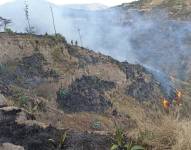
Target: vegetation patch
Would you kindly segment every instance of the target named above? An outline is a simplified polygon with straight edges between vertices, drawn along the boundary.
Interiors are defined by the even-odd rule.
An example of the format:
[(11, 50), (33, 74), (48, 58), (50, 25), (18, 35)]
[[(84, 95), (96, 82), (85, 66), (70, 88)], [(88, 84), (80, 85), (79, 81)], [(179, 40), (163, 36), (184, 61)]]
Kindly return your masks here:
[(127, 139), (125, 135), (124, 130), (122, 128), (118, 128), (117, 126), (114, 137), (114, 142), (111, 148), (111, 150), (145, 150), (145, 148), (140, 145), (135, 144), (133, 141), (127, 141)]
[(46, 36), (50, 39), (55, 42), (59, 42), (57, 43), (61, 42), (66, 43), (66, 41), (65, 37), (60, 34), (56, 33), (58, 34), (52, 35), (50, 35), (46, 34)]

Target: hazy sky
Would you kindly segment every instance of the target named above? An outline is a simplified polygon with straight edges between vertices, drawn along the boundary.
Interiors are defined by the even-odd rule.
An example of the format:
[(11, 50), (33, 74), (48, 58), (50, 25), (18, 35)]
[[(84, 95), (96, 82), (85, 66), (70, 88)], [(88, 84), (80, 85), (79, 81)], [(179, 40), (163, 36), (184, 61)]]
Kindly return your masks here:
[[(130, 2), (134, 1), (136, 0), (47, 0), (55, 4), (82, 4), (95, 3), (99, 3), (109, 6), (119, 5), (118, 4)], [(8, 2), (14, 1), (16, 0), (0, 0), (0, 5), (4, 4)]]

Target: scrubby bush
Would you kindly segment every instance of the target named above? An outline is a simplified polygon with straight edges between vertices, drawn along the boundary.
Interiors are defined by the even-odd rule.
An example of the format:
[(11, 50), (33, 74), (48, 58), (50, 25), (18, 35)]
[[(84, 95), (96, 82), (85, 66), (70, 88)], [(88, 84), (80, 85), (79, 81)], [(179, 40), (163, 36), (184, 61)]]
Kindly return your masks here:
[(62, 134), (61, 135), (58, 140), (52, 139), (48, 139), (49, 143), (53, 146), (55, 150), (59, 150), (64, 149), (65, 143), (67, 136), (67, 132), (65, 132)]
[(58, 95), (61, 99), (65, 97), (69, 92), (67, 89), (61, 89), (58, 91)]
[(2, 64), (0, 64), (0, 75), (6, 73), (7, 72), (7, 68), (6, 65)]
[(15, 33), (9, 28), (5, 28), (5, 32), (10, 34)]
[(28, 100), (29, 100), (28, 96), (24, 95), (21, 95), (19, 98), (19, 105), (22, 107), (26, 107), (27, 105)]
[(111, 150), (144, 150), (144, 149), (143, 147), (139, 145), (135, 145), (132, 141), (127, 142), (124, 131), (122, 128), (118, 128), (117, 126), (114, 137), (114, 143), (111, 148)]
[(101, 128), (101, 122), (100, 121), (96, 119), (97, 120), (94, 120), (91, 124), (91, 128), (96, 130), (100, 130)]
[(65, 37), (58, 33), (54, 35), (47, 35), (49, 38), (56, 42), (61, 42), (66, 43), (66, 41)]

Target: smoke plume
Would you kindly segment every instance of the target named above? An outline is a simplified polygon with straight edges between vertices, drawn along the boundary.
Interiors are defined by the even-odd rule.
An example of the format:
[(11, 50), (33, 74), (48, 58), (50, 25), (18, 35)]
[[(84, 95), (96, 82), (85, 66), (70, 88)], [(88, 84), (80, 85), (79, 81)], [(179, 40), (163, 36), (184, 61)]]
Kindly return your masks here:
[[(43, 34), (46, 32), (52, 34), (53, 32), (53, 27), (51, 19), (51, 14), (49, 6), (52, 5), (54, 13), (57, 31), (65, 36), (68, 41), (72, 40), (76, 40), (80, 42), (79, 34), (81, 34), (82, 42), (83, 46), (113, 57), (121, 61), (127, 61), (131, 63), (139, 63), (145, 66), (151, 70), (158, 70), (154, 72), (162, 72), (183, 80), (187, 80), (191, 71), (189, 69), (191, 58), (191, 25), (189, 21), (181, 21), (169, 19), (169, 18), (166, 12), (162, 10), (156, 10), (149, 14), (143, 14), (136, 10), (126, 9), (128, 10), (123, 10), (118, 7), (114, 8), (105, 9), (97, 11), (86, 10), (78, 8), (66, 6), (57, 6), (42, 0), (33, 0), (29, 2), (29, 12), (31, 23), (36, 29), (37, 34)], [(12, 19), (13, 23), (10, 27), (17, 32), (24, 32), (26, 24), (24, 12), (24, 4), (23, 0), (17, 0), (16, 2), (7, 4), (0, 7), (0, 16)]]

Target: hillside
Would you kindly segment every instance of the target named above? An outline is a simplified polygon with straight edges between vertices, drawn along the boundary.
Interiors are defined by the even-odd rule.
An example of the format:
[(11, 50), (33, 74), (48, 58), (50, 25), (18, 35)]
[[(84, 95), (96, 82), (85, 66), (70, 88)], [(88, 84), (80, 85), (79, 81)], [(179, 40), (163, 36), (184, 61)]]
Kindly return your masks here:
[[(157, 147), (156, 143), (149, 143), (143, 139), (136, 139), (139, 134), (138, 129), (144, 131), (151, 120), (153, 125), (149, 125), (154, 129), (159, 125), (163, 112), (161, 105), (162, 98), (167, 98), (171, 100), (176, 96), (173, 87), (170, 95), (165, 90), (159, 81), (146, 69), (139, 65), (133, 65), (126, 62), (120, 62), (108, 56), (103, 55), (78, 46), (68, 44), (62, 36), (51, 36), (47, 35), (43, 36), (11, 33), (13, 34), (0, 33), (0, 59), (1, 63), (0, 70), (0, 91), (1, 95), (0, 104), (0, 115), (6, 119), (1, 119), (0, 132), (0, 139), (1, 143), (11, 143), (17, 145), (24, 146), (25, 149), (34, 150), (40, 145), (42, 149), (51, 149), (48, 145), (48, 139), (59, 139), (59, 133), (64, 133), (66, 128), (68, 137), (65, 144), (66, 148), (70, 149), (73, 143), (88, 150), (90, 145), (92, 150), (99, 146), (99, 149), (110, 149), (111, 144), (113, 139), (111, 135), (114, 133), (116, 124), (124, 128), (129, 138), (136, 142), (145, 146), (149, 149)], [(88, 143), (84, 142), (89, 138), (91, 139)], [(22, 139), (25, 136), (29, 140)], [(165, 126), (162, 122), (161, 127)], [(21, 128), (22, 132), (17, 129)], [(33, 135), (28, 134), (30, 131)], [(155, 139), (159, 138), (158, 134)]]
[[(191, 0), (141, 0), (110, 8), (98, 4), (57, 6), (52, 4), (45, 0), (29, 1), (29, 13), (31, 24), (35, 29), (35, 34), (17, 33), (18, 32), (25, 32), (24, 0), (17, 0), (0, 6), (0, 14), (4, 17), (12, 20), (11, 24), (7, 26), (8, 30), (0, 33), (0, 150), (111, 150), (111, 146), (128, 144), (128, 149), (122, 148), (116, 150), (132, 150), (134, 146), (143, 146), (138, 150), (191, 150), (191, 145), (191, 72), (191, 8)], [(49, 5), (53, 7), (57, 32), (62, 34), (52, 35), (53, 30)], [(1, 30), (4, 30), (2, 25)]]
[(138, 9), (139, 11), (146, 12), (151, 12), (155, 10), (164, 10), (168, 12), (169, 16), (176, 19), (189, 20), (191, 19), (191, 14), (190, 7), (191, 9), (191, 4), (190, 0), (138, 0), (140, 1), (136, 1), (129, 4), (124, 4), (120, 6), (124, 8), (126, 8), (124, 7), (131, 9)]
[[(189, 0), (141, 0), (130, 3), (122, 4), (114, 9), (120, 10), (123, 16), (123, 21), (122, 21), (125, 26), (132, 26), (131, 28), (133, 31), (130, 37), (130, 43), (135, 51), (136, 49), (135, 54), (140, 62), (147, 66), (151, 66), (151, 68), (156, 68), (170, 76), (174, 81), (176, 85), (180, 88), (186, 93), (190, 93), (191, 70), (190, 63), (191, 65), (190, 40), (190, 20), (191, 14), (190, 10), (191, 4)], [(190, 98), (186, 96), (185, 100), (190, 106)]]
[(89, 11), (87, 10), (92, 11), (96, 11), (103, 10), (108, 8), (108, 6), (102, 4), (96, 3), (92, 3), (94, 4), (83, 4), (79, 5), (81, 4), (77, 4), (71, 5), (73, 4), (69, 5), (66, 5), (63, 7), (73, 9), (85, 10)]
[(178, 8), (178, 1), (174, 1), (166, 0), (168, 1), (156, 0), (141, 0), (134, 2), (121, 5), (112, 9), (120, 10), (121, 18), (121, 23), (125, 28), (129, 30), (127, 33), (128, 40), (128, 45), (136, 58), (138, 62), (144, 65), (166, 73), (168, 75), (181, 80), (188, 82), (190, 82), (190, 78), (191, 70), (190, 66), (191, 62), (190, 43), (190, 22), (189, 15), (190, 1), (181, 1)]
[[(65, 6), (58, 6), (52, 5), (54, 12), (57, 32), (65, 36), (68, 41), (80, 41), (79, 31), (80, 31), (81, 39), (80, 45), (112, 57), (120, 61), (127, 61), (130, 63), (137, 64), (137, 63), (152, 69), (156, 72), (160, 72), (181, 80), (188, 82), (191, 82), (191, 66), (190, 68), (191, 60), (191, 50), (190, 52), (191, 44), (191, 27), (189, 18), (184, 19), (177, 16), (175, 12), (168, 17), (175, 4), (176, 5), (175, 1), (145, 1), (143, 0), (99, 11), (84, 10)], [(31, 25), (35, 27), (36, 34), (46, 34), (44, 33), (53, 34), (53, 29), (49, 5), (51, 5), (50, 3), (44, 0), (39, 0), (38, 4), (34, 1), (29, 1), (30, 9)], [(19, 0), (0, 6), (0, 13), (3, 17), (11, 19), (13, 23), (8, 26), (10, 28), (14, 31), (21, 32), (25, 32), (26, 24), (25, 16), (23, 10), (24, 0)], [(187, 7), (189, 7), (189, 2), (181, 1), (186, 3), (188, 6), (184, 7), (181, 7), (181, 11), (187, 11)], [(148, 12), (145, 8), (149, 8)], [(17, 15), (21, 16), (18, 19)], [(186, 16), (184, 13), (182, 17)]]
[[(37, 150), (34, 148), (43, 145), (42, 149), (50, 149), (49, 143), (47, 139), (59, 139), (61, 133), (65, 133), (66, 128), (69, 138), (65, 144), (66, 147), (70, 147), (75, 143), (88, 149), (89, 145), (95, 145), (90, 149), (95, 149), (99, 145), (101, 149), (109, 149), (113, 140), (112, 136), (115, 130), (116, 125), (124, 128), (128, 138), (141, 144), (150, 149), (162, 147), (166, 147), (163, 143), (166, 135), (176, 140), (174, 130), (166, 132), (165, 130), (167, 124), (176, 129), (178, 124), (172, 117), (186, 117), (189, 113), (190, 104), (183, 103), (183, 108), (189, 109), (178, 109), (170, 116), (163, 116), (165, 113), (162, 108), (161, 102), (164, 97), (171, 100), (175, 97), (175, 87), (172, 88), (169, 94), (164, 87), (163, 83), (145, 68), (139, 65), (133, 65), (126, 62), (120, 62), (112, 58), (78, 46), (68, 44), (62, 36), (51, 36), (47, 35), (43, 36), (11, 33), (13, 34), (0, 33), (0, 58), (1, 62), (0, 71), (0, 89), (1, 93), (0, 102), (1, 111), (0, 115), (4, 118), (4, 112), (9, 119), (1, 119), (1, 133), (0, 139), (1, 143), (11, 143), (22, 146), (26, 149)], [(147, 137), (139, 137), (147, 134), (145, 130), (153, 133), (156, 137), (148, 141)], [(28, 142), (20, 138), (15, 139), (16, 134), (18, 137), (28, 136)], [(186, 90), (183, 97), (189, 99), (189, 95)], [(36, 131), (32, 137), (27, 132), (33, 132), (34, 127)], [(81, 144), (90, 138), (91, 139), (87, 145)], [(180, 87), (180, 81), (174, 81), (174, 83), (179, 83), (176, 87)], [(15, 135), (7, 135), (8, 132), (12, 133), (16, 131)], [(167, 147), (172, 149), (173, 142)], [(23, 128), (24, 133), (16, 128)], [(184, 84), (185, 88), (189, 89), (188, 85)], [(11, 126), (8, 130), (5, 126)], [(168, 124), (173, 121), (175, 124)], [(83, 137), (81, 142), (79, 137)], [(158, 138), (162, 140), (157, 142)]]

